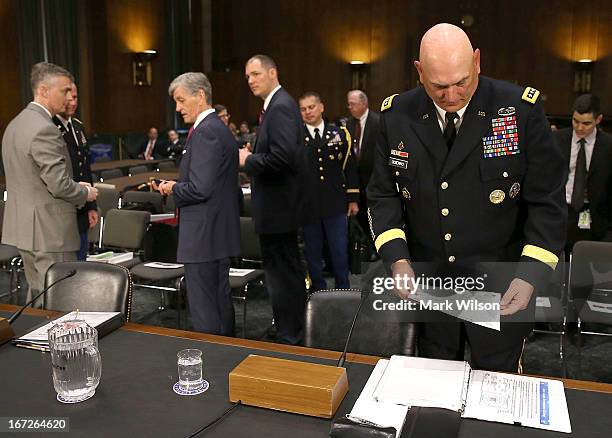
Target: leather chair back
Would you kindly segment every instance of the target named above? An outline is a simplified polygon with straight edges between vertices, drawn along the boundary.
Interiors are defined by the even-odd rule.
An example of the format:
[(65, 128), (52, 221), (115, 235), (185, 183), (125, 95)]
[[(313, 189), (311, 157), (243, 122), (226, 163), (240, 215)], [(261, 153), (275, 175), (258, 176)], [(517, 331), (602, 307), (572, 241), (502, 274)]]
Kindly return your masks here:
[(240, 217), (241, 237), (241, 258), (249, 260), (258, 261), (262, 260), (259, 238), (255, 231), (253, 221), (251, 217)]
[(102, 247), (108, 247), (119, 248), (129, 250), (140, 250), (142, 247), (143, 240), (147, 226), (150, 220), (150, 212), (135, 210), (126, 210), (112, 209), (107, 212), (104, 224)]
[(149, 203), (154, 207), (154, 213), (163, 213), (163, 199), (162, 195), (158, 192), (148, 192), (132, 191), (128, 191), (123, 194), (122, 201), (123, 204), (132, 203), (140, 203), (144, 204)]
[(77, 309), (84, 311), (122, 312), (125, 321), (129, 321), (131, 317), (132, 283), (129, 270), (119, 265), (96, 262), (59, 262), (51, 266), (48, 270), (45, 277), (45, 287), (52, 283), (74, 269), (77, 273), (72, 277), (58, 283), (48, 291), (43, 300), (43, 309), (68, 312)]
[[(306, 308), (305, 331), (305, 346), (338, 351), (343, 350), (356, 311), (362, 298), (362, 292), (358, 289), (332, 289), (317, 291), (309, 296)], [(379, 299), (380, 295), (370, 294), (364, 303), (356, 323), (352, 338), (348, 350), (349, 352), (379, 356), (388, 357), (394, 354), (409, 355), (415, 355), (416, 335), (416, 325), (410, 322), (392, 321), (386, 318), (381, 314), (376, 315), (371, 309), (373, 300)], [(396, 300), (387, 295), (387, 299)]]

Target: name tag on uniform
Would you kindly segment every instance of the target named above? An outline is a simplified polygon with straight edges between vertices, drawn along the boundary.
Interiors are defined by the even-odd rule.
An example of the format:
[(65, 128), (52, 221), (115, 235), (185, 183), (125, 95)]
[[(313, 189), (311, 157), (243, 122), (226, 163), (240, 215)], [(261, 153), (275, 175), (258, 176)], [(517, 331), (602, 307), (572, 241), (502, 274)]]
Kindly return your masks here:
[(407, 170), (408, 168), (408, 161), (394, 158), (390, 156), (388, 163), (390, 166)]

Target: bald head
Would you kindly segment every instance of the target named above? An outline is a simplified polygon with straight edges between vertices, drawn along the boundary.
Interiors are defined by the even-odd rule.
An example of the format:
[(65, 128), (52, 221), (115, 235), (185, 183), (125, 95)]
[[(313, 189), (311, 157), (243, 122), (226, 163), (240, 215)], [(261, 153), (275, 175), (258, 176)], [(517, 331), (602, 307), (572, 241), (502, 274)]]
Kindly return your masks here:
[(470, 40), (463, 30), (456, 26), (446, 23), (442, 23), (430, 28), (424, 35), (421, 41), (419, 59), (415, 64), (421, 82), (424, 86), (427, 93), (437, 105), (446, 111), (455, 112), (467, 105), (478, 85), (478, 76), (480, 72), (480, 50), (473, 50)]

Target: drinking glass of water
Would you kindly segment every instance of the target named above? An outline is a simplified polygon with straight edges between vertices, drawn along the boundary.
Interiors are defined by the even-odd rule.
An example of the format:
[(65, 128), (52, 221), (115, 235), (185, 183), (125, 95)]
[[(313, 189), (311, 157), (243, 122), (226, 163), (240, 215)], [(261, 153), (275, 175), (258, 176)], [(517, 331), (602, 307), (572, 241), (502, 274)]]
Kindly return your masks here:
[(184, 391), (191, 391), (200, 389), (203, 385), (202, 368), (202, 351), (198, 349), (186, 349), (178, 352), (177, 354), (178, 360), (177, 364), (178, 366), (179, 388)]

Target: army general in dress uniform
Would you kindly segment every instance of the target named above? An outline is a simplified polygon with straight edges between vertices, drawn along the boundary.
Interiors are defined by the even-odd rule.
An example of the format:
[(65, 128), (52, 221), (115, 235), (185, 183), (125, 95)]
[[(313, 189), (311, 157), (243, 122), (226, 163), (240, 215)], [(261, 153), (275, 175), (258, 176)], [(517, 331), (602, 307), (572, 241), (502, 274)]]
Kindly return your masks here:
[(360, 193), (356, 165), (350, 149), (350, 135), (345, 127), (339, 128), (323, 120), (324, 105), (319, 94), (314, 92), (306, 92), (299, 100), (300, 113), (305, 124), (304, 141), (307, 157), (307, 168), (305, 186), (306, 205), (304, 227), (305, 255), (312, 284), (311, 291), (326, 289), (326, 284), (321, 270), (325, 244), (327, 244), (336, 288), (349, 288), (348, 245), (348, 226), (347, 217), (357, 214)]
[[(485, 262), (519, 262), (488, 281), (487, 289), (501, 293), (501, 332), (445, 317), (438, 321), (424, 323), (421, 328), (419, 346), (422, 356), (442, 359), (463, 360), (465, 340), (470, 344), (472, 366), (481, 369), (517, 372), (525, 338), (531, 330), (533, 319), (527, 318), (534, 309), (533, 291), (546, 284), (556, 265), (563, 246), (567, 212), (564, 203), (565, 166), (553, 139), (536, 89), (520, 87), (480, 76), (480, 51), (473, 49), (467, 36), (458, 26), (439, 24), (428, 30), (421, 41), (420, 58), (415, 64), (423, 86), (385, 99), (382, 105), (381, 128), (373, 175), (367, 190), (370, 221), (376, 247), (384, 262), (390, 265), (393, 275), (414, 277), (413, 262), (426, 262), (427, 275), (459, 276), (478, 272)], [(398, 294), (407, 298), (412, 290), (399, 288)]]
[[(73, 171), (73, 177), (76, 182), (85, 182), (91, 184), (93, 183), (89, 156), (89, 150), (84, 128), (82, 122), (78, 119), (73, 117), (78, 107), (78, 97), (76, 85), (73, 82), (69, 100), (67, 104), (65, 111), (55, 116), (53, 121), (60, 131), (67, 146)], [(77, 221), (78, 229), (81, 241), (80, 249), (77, 253), (77, 259), (82, 261), (86, 260), (88, 249), (88, 230), (96, 226), (99, 216), (97, 209), (97, 205), (95, 201), (88, 202), (81, 208), (77, 210)]]

